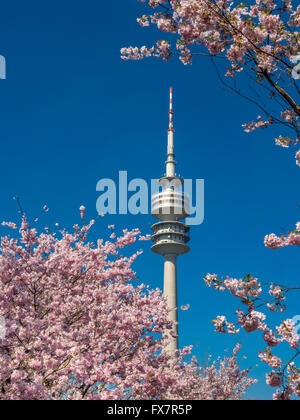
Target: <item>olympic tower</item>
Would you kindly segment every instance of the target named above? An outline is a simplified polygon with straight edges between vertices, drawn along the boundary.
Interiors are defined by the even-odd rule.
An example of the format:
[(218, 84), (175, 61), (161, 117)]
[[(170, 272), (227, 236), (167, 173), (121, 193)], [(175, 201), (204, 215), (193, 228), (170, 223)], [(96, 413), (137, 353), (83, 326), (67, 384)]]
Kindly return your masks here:
[(178, 330), (177, 269), (177, 257), (190, 251), (190, 247), (186, 244), (190, 241), (189, 233), (190, 229), (182, 220), (189, 216), (190, 205), (188, 196), (183, 193), (184, 180), (176, 174), (175, 168), (176, 166), (174, 148), (173, 103), (173, 91), (170, 87), (170, 98), (169, 121), (166, 172), (164, 176), (159, 179), (159, 183), (160, 191), (152, 196), (152, 215), (160, 221), (152, 226), (153, 235), (152, 240), (154, 243), (152, 247), (153, 252), (164, 256), (164, 293), (170, 309), (169, 318), (174, 323), (173, 331), (168, 335), (169, 341), (168, 351), (175, 352), (179, 349)]

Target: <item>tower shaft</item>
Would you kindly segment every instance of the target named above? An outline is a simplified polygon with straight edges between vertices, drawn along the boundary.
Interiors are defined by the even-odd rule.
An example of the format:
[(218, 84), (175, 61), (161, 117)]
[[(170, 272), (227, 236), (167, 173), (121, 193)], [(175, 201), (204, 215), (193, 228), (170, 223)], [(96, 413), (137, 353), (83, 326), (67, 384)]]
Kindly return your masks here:
[(164, 256), (164, 295), (166, 299), (169, 308), (174, 308), (169, 313), (169, 320), (173, 322), (173, 329), (171, 330), (173, 334), (168, 337), (169, 341), (168, 350), (173, 353), (179, 348), (178, 327), (178, 308), (177, 285), (177, 256), (174, 254), (169, 254)]
[(174, 143), (174, 131), (169, 129), (168, 134), (168, 149), (166, 165), (166, 176), (169, 178), (175, 178), (176, 174), (175, 171), (176, 161), (175, 163)]

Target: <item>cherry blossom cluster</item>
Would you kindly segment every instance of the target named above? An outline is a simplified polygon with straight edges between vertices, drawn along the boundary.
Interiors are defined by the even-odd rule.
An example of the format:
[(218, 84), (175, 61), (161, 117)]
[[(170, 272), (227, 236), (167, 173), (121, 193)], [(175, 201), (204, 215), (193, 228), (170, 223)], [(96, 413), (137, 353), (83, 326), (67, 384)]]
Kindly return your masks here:
[(236, 328), (234, 324), (227, 321), (225, 316), (217, 316), (217, 318), (211, 322), (214, 324), (216, 332), (233, 334), (237, 334), (239, 331), (240, 330)]
[(279, 237), (275, 234), (273, 233), (266, 236), (264, 240), (265, 244), (266, 247), (274, 250), (280, 248), (284, 248), (282, 247), (289, 246), (300, 245), (300, 223), (299, 221), (296, 225), (296, 229), (290, 232), (286, 235), (282, 235)]
[[(262, 286), (257, 279), (249, 275), (239, 280), (227, 277), (220, 280), (216, 274), (208, 274), (204, 280), (207, 285), (221, 291), (228, 291), (234, 296), (240, 299), (242, 304), (246, 305), (248, 309), (244, 311), (240, 309), (236, 309), (237, 323), (228, 322), (225, 316), (217, 316), (213, 323), (217, 332), (224, 333), (235, 334), (239, 333), (241, 328), (247, 333), (261, 332), (264, 342), (268, 346), (266, 350), (258, 352), (260, 360), (272, 368), (271, 372), (266, 375), (266, 383), (272, 387), (279, 388), (274, 395), (274, 399), (291, 399), (292, 396), (300, 397), (300, 369), (297, 368), (294, 363), (295, 358), (300, 354), (300, 338), (296, 330), (295, 320), (287, 319), (273, 329), (268, 325), (266, 313), (257, 310), (258, 307), (266, 306), (270, 311), (283, 312), (286, 310), (285, 302), (287, 293), (294, 288), (270, 284), (268, 292), (270, 299), (262, 296), (263, 291)], [(271, 349), (286, 341), (291, 349), (296, 352), (290, 361), (284, 361), (273, 353)], [(297, 230), (300, 226), (300, 223), (297, 223)]]
[(273, 312), (283, 312), (287, 309), (285, 304), (286, 298), (285, 296), (288, 290), (285, 288), (278, 285), (273, 285), (272, 283), (270, 286), (269, 295), (274, 297), (275, 298), (274, 302), (270, 303), (267, 303), (268, 308)]
[(242, 125), (245, 129), (244, 131), (248, 133), (249, 133), (252, 131), (253, 131), (258, 128), (266, 128), (273, 123), (273, 120), (271, 118), (268, 120), (263, 120), (261, 116), (259, 116), (257, 117), (258, 121), (253, 121), (250, 123), (246, 123)]
[[(176, 42), (161, 41), (155, 46), (148, 48), (122, 48), (121, 53), (124, 60), (132, 59), (137, 60), (152, 56), (161, 57), (164, 61), (176, 56), (186, 65), (191, 64), (195, 57), (204, 56), (223, 58), (219, 63), (224, 63), (225, 76), (234, 77), (244, 71), (252, 74), (252, 78), (271, 99), (275, 98), (276, 102), (281, 104), (276, 110), (278, 117), (270, 116), (272, 111), (268, 112), (260, 99), (258, 106), (268, 115), (266, 120), (259, 116), (257, 121), (243, 124), (245, 131), (249, 133), (257, 128), (265, 128), (276, 122), (295, 132), (299, 138), (299, 123), (300, 107), (297, 103), (299, 88), (294, 89), (295, 95), (292, 90), (295, 83), (295, 64), (299, 62), (300, 40), (300, 34), (298, 30), (300, 19), (300, 6), (296, 0), (252, 0), (242, 3), (238, 0), (138, 0), (150, 6), (150, 12), (143, 15), (136, 20), (143, 27), (153, 25), (166, 34), (176, 35)], [(299, 139), (293, 140), (289, 137), (280, 135), (275, 141), (277, 145), (285, 147), (297, 143)], [(296, 162), (299, 167), (299, 151)], [(236, 91), (240, 94), (238, 89), (232, 88)], [(283, 106), (285, 110), (281, 112)]]
[(270, 349), (268, 348), (267, 350), (263, 352), (259, 352), (259, 357), (261, 360), (263, 362), (270, 366), (271, 368), (276, 369), (276, 370), (281, 368), (281, 360), (277, 357), (273, 355), (272, 354)]
[(121, 51), (122, 56), (120, 57), (124, 60), (139, 60), (144, 58), (153, 56), (161, 58), (166, 61), (170, 58), (171, 54), (171, 47), (169, 43), (165, 41), (158, 41), (155, 47), (148, 48), (144, 46), (140, 48), (134, 47), (122, 48)]
[(290, 144), (294, 144), (294, 142), (291, 138), (282, 136), (283, 135), (279, 135), (275, 140), (275, 144), (278, 146), (285, 148), (289, 148)]
[[(300, 289), (273, 284), (267, 284), (269, 299), (262, 295), (264, 291), (262, 286), (257, 279), (249, 275), (239, 280), (227, 277), (223, 278), (218, 278), (217, 274), (207, 274), (204, 280), (207, 286), (212, 287), (220, 291), (228, 291), (235, 297), (240, 299), (241, 303), (247, 307), (246, 311), (239, 309), (236, 310), (237, 319), (236, 323), (228, 322), (225, 316), (217, 316), (213, 323), (217, 332), (233, 334), (239, 333), (241, 328), (247, 333), (261, 332), (263, 340), (267, 346), (267, 349), (259, 352), (259, 359), (273, 369), (266, 376), (266, 383), (272, 387), (278, 388), (274, 394), (274, 400), (290, 400), (293, 396), (300, 397), (300, 369), (295, 366), (295, 360), (300, 354), (300, 337), (296, 329), (295, 320), (289, 319), (284, 320), (280, 325), (272, 329), (268, 324), (266, 314), (257, 308), (267, 307), (271, 312), (284, 312), (286, 309), (286, 296), (290, 291)], [(295, 352), (293, 357), (288, 361), (282, 359), (273, 353), (272, 349), (283, 343), (287, 343), (290, 349)], [(295, 230), (299, 233), (300, 229), (300, 222), (298, 222)]]
[(291, 58), (299, 52), (299, 39), (297, 31), (291, 32), (290, 28), (297, 27), (300, 19), (300, 8), (293, 8), (292, 1), (280, 0), (260, 1), (262, 0), (250, 1), (248, 6), (237, 1), (220, 0), (216, 1), (196, 0), (172, 0), (168, 1), (138, 0), (153, 8), (159, 7), (159, 11), (149, 15), (145, 14), (138, 18), (138, 23), (142, 26), (156, 25), (161, 31), (179, 35), (180, 48), (189, 49), (193, 56), (192, 45), (204, 45), (210, 53), (215, 55), (224, 53), (233, 66), (238, 65), (238, 70), (240, 70), (250, 50), (254, 54), (253, 61), (256, 66), (269, 72), (277, 71), (277, 61), (286, 57)]
[(204, 280), (208, 287), (213, 287), (217, 290), (222, 291), (228, 290), (233, 296), (240, 298), (251, 308), (253, 299), (253, 298), (257, 298), (261, 294), (262, 290), (261, 285), (258, 281), (258, 279), (253, 277), (249, 275), (244, 277), (243, 279), (239, 279), (231, 278), (227, 275), (225, 279), (219, 279), (216, 274), (207, 274)]
[[(292, 143), (292, 145), (296, 145), (300, 142), (299, 133), (299, 126), (298, 119), (299, 119), (298, 115), (296, 115), (295, 111), (291, 109), (288, 109), (281, 113), (281, 118), (285, 120), (286, 122), (291, 124), (296, 130), (298, 137), (294, 139), (290, 137), (285, 137), (281, 135), (278, 136), (275, 140), (275, 144), (281, 147), (288, 148), (289, 148)], [(300, 151), (297, 151), (295, 158), (296, 158), (296, 163), (299, 167), (300, 165), (299, 161), (300, 155)]]
[(296, 121), (298, 118), (298, 117), (295, 112), (295, 111), (291, 109), (288, 109), (281, 113), (282, 120), (283, 118), (286, 121), (291, 123)]

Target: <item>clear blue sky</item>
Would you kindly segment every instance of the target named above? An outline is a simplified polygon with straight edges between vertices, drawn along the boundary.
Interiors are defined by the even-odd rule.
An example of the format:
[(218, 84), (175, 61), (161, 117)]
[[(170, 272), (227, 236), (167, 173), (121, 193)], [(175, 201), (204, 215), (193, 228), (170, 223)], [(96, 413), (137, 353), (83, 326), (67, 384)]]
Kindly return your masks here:
[[(209, 62), (205, 57), (187, 68), (177, 61), (166, 63), (154, 59), (141, 62), (121, 62), (119, 50), (122, 46), (151, 44), (162, 36), (136, 25), (136, 18), (144, 6), (135, 0), (113, 2), (56, 0), (44, 2), (31, 0), (4, 3), (1, 8), (0, 21), (1, 32), (0, 53), (7, 58), (7, 81), (0, 81), (1, 152), (0, 157), (1, 183), (1, 199), (0, 220), (17, 220), (16, 204), (11, 197), (19, 194), (26, 212), (34, 217), (45, 203), (52, 209), (42, 223), (51, 227), (56, 221), (69, 228), (79, 220), (79, 205), (85, 204), (92, 219), (96, 213), (96, 182), (103, 177), (117, 179), (119, 170), (127, 170), (131, 179), (137, 177), (149, 180), (161, 175), (165, 158), (168, 98), (169, 85), (174, 87), (176, 150), (180, 173), (187, 178), (204, 178), (206, 183), (205, 220), (203, 225), (192, 228), (191, 252), (179, 261), (179, 278), (180, 304), (191, 304), (190, 312), (180, 312), (181, 345), (198, 344), (194, 353), (203, 358), (208, 351), (216, 357), (234, 346), (236, 338), (222, 336), (213, 332), (211, 321), (217, 314), (233, 315), (235, 300), (227, 295), (207, 289), (202, 280), (207, 272), (242, 276), (250, 272), (265, 281), (276, 281), (293, 285), (297, 284), (299, 269), (297, 249), (287, 249), (277, 252), (268, 251), (263, 244), (264, 234), (291, 228), (299, 218), (299, 171), (295, 164), (294, 153), (274, 146), (273, 137), (281, 132), (271, 129), (245, 134), (240, 125), (257, 117), (258, 112), (254, 106), (222, 89)], [(150, 251), (150, 243), (144, 243), (145, 251), (135, 266), (140, 279), (154, 287), (162, 287), (163, 261)], [(146, 235), (153, 222), (152, 216), (119, 216), (102, 219), (96, 226), (95, 236), (106, 237), (108, 224), (115, 223), (120, 230), (125, 227), (139, 227)], [(241, 338), (248, 359), (242, 364), (254, 366), (257, 362), (257, 351), (264, 346), (260, 335), (255, 335), (256, 341), (242, 334)], [(261, 382), (249, 393), (249, 397), (268, 398), (271, 394), (264, 382), (264, 368), (258, 367), (253, 372)], [(298, 299), (294, 297), (287, 318), (299, 314)]]

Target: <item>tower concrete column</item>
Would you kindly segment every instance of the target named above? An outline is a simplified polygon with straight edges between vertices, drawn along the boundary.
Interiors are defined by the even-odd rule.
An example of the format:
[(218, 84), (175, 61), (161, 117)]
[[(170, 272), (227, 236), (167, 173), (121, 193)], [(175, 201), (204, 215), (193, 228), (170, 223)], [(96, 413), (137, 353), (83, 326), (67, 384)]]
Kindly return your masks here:
[(168, 346), (167, 350), (173, 353), (179, 348), (178, 329), (178, 311), (177, 304), (178, 306), (177, 291), (177, 256), (174, 254), (169, 254), (164, 256), (164, 295), (167, 300), (168, 307), (173, 310), (169, 312), (169, 320), (173, 322), (173, 327), (172, 332), (178, 337), (170, 337), (170, 343)]

